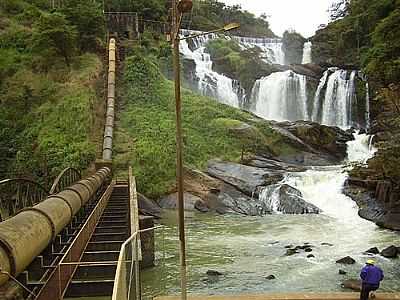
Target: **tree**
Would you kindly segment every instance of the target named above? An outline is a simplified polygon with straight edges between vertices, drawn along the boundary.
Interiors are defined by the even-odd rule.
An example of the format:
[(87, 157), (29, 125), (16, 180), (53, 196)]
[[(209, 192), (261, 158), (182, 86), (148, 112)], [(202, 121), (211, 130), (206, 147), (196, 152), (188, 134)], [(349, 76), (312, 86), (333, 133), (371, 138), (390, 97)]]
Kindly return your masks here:
[(104, 20), (102, 12), (102, 8), (101, 4), (92, 1), (70, 0), (59, 10), (66, 18), (71, 24), (75, 25), (78, 33), (78, 41), (80, 50), (84, 51), (87, 50), (94, 50), (96, 47), (96, 39), (101, 38), (104, 33)]
[(69, 68), (71, 59), (76, 49), (76, 44), (77, 32), (75, 26), (72, 26), (62, 13), (43, 13), (37, 22), (33, 25), (32, 44), (32, 48), (34, 51), (42, 54), (47, 52), (50, 56), (52, 52), (55, 53), (63, 58)]

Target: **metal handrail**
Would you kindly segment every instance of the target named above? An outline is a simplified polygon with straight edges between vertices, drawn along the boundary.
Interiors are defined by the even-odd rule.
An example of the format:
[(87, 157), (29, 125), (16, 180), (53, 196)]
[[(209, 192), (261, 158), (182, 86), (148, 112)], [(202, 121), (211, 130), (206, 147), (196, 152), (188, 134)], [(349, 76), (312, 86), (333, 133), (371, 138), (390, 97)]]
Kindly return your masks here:
[(12, 217), (20, 211), (27, 207), (31, 207), (47, 198), (49, 196), (49, 192), (40, 184), (34, 181), (27, 179), (19, 178), (14, 179), (7, 179), (0, 181), (0, 222)]
[(54, 181), (51, 188), (49, 192), (50, 195), (60, 192), (65, 189), (65, 188), (70, 186), (81, 179), (81, 175), (80, 171), (74, 168), (68, 167), (70, 168), (65, 168), (57, 177)]

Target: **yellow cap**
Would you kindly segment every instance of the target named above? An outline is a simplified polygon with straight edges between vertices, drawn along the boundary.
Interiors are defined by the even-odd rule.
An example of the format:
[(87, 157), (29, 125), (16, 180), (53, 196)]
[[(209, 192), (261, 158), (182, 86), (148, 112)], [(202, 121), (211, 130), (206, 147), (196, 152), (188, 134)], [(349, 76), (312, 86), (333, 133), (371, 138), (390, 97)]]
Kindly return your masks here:
[(368, 259), (366, 263), (372, 265), (376, 264), (375, 263), (375, 261), (371, 259), (369, 259), (369, 261)]

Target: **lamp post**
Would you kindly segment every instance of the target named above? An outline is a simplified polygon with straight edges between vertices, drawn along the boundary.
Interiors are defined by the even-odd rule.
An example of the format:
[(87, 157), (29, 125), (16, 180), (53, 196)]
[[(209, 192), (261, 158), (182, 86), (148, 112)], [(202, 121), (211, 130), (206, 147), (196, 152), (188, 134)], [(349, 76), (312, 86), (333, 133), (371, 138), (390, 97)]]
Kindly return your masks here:
[(187, 283), (186, 250), (185, 235), (184, 212), (184, 191), (183, 156), (182, 127), (181, 98), (180, 75), (180, 55), (179, 48), (180, 40), (190, 39), (191, 38), (212, 33), (232, 30), (238, 28), (240, 25), (236, 23), (229, 24), (219, 29), (182, 38), (180, 38), (179, 33), (183, 12), (184, 13), (191, 11), (193, 5), (192, 0), (173, 0), (172, 15), (172, 23), (171, 38), (173, 45), (173, 63), (174, 69), (176, 116), (176, 159), (177, 163), (176, 168), (176, 173), (178, 201), (178, 224), (179, 232), (180, 254), (181, 295), (182, 300), (187, 300)]

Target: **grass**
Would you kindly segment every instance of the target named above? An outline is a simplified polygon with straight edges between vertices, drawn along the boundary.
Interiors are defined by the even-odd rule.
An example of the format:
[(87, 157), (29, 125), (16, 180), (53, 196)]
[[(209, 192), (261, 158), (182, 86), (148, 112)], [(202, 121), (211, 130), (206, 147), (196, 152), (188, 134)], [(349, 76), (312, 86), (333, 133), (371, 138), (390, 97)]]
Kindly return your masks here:
[[(174, 88), (173, 83), (161, 77), (154, 59), (137, 55), (127, 60), (125, 71), (125, 82), (123, 99), (124, 108), (120, 115), (117, 128), (114, 162), (117, 176), (122, 176), (126, 173), (127, 165), (132, 164), (135, 168), (139, 189), (144, 194), (156, 198), (174, 189), (175, 177), (175, 111)], [(288, 153), (293, 150), (270, 128), (267, 122), (261, 120), (248, 113), (219, 103), (212, 99), (199, 95), (184, 89), (182, 95), (183, 121), (184, 163), (187, 167), (205, 170), (208, 160), (216, 158), (232, 161), (240, 161), (244, 150), (247, 154), (258, 152)], [(238, 130), (244, 123), (248, 124), (248, 130)]]

